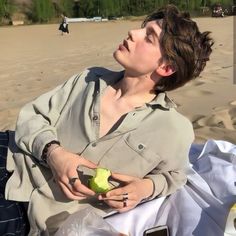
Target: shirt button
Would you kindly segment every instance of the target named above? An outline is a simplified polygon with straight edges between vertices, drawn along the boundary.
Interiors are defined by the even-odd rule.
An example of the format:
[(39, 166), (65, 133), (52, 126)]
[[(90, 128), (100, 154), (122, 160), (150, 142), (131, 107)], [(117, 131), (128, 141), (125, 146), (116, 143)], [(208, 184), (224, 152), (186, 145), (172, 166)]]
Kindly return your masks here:
[(94, 115), (93, 118), (93, 120), (98, 120), (98, 116), (96, 115)]
[(140, 150), (144, 148), (145, 147), (141, 144), (139, 144), (138, 147)]
[(92, 147), (96, 147), (97, 144), (96, 143), (92, 143)]

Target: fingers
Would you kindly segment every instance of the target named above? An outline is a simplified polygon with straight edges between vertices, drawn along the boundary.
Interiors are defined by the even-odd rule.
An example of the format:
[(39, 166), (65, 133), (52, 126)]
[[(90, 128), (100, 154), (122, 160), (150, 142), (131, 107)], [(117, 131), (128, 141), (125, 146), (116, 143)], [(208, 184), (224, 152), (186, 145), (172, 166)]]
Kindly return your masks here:
[(130, 195), (126, 193), (119, 196), (107, 197), (103, 197), (103, 198), (99, 196), (98, 200), (102, 200), (111, 207), (116, 209), (117, 210), (125, 209), (126, 210), (130, 209), (137, 205), (137, 201), (136, 199), (132, 199), (131, 195)]
[(79, 178), (77, 182), (76, 180), (75, 182), (72, 186), (72, 190), (76, 192), (78, 192), (87, 196), (94, 196), (95, 194), (96, 193), (84, 185), (79, 181)]
[(136, 206), (136, 202), (131, 200), (128, 200), (124, 202), (125, 201), (118, 201), (108, 200), (103, 201), (112, 208), (116, 209), (117, 211), (122, 212), (126, 211)]
[[(97, 199), (102, 200), (107, 203), (110, 207), (114, 208), (119, 212), (124, 212), (129, 210), (133, 208), (139, 204), (142, 199), (142, 195), (140, 194), (140, 190), (142, 193), (142, 185), (140, 185), (141, 180), (135, 177), (127, 176), (125, 175), (115, 174), (115, 177), (119, 178), (119, 180), (128, 181), (128, 184), (127, 184), (123, 187), (118, 188), (111, 190), (105, 194), (99, 195)], [(132, 181), (129, 180), (133, 179), (132, 180)]]
[(81, 200), (86, 198), (86, 196), (82, 194), (77, 193), (73, 193), (68, 187), (68, 186), (61, 182), (58, 183), (66, 197), (71, 200)]
[(62, 149), (60, 153), (56, 153), (56, 152), (53, 154), (59, 154), (52, 159), (53, 161), (50, 166), (53, 173), (54, 177), (60, 186), (62, 190), (69, 199), (78, 200), (87, 197), (95, 195), (95, 192), (90, 189), (83, 184), (81, 182), (79, 178), (77, 168), (81, 165), (85, 166), (92, 169), (97, 168), (97, 165), (88, 160), (85, 159), (79, 155), (72, 153)]
[(135, 207), (140, 202), (136, 200), (138, 199), (132, 199), (131, 194), (129, 194), (125, 193), (118, 197), (118, 196), (111, 198), (105, 198), (103, 199), (106, 204), (110, 206), (110, 207), (115, 209), (119, 212), (124, 212), (129, 210)]
[(86, 198), (90, 196), (94, 196), (95, 194), (95, 192), (90, 189), (89, 188), (82, 184), (78, 177), (74, 177), (70, 178), (65, 177), (58, 180), (58, 184), (59, 184), (62, 190), (67, 197), (72, 200), (80, 200)]
[(127, 193), (128, 194), (130, 194), (132, 192), (132, 188), (131, 190), (130, 186), (126, 186), (124, 187), (118, 188), (111, 190), (110, 191), (106, 193), (106, 198), (112, 198), (110, 199), (118, 198), (122, 198), (123, 195)]

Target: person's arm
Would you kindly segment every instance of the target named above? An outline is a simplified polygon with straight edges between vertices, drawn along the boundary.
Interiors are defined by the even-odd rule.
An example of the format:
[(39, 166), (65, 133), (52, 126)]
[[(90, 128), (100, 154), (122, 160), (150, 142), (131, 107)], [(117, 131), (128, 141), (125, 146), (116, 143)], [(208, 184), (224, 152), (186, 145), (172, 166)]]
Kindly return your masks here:
[(16, 126), (15, 137), (16, 142), (20, 149), (33, 156), (39, 160), (41, 160), (42, 153), (45, 145), (54, 140), (58, 140), (57, 133), (55, 126), (58, 120), (63, 109), (66, 104), (69, 97), (73, 91), (73, 89), (77, 82), (79, 76), (74, 76), (62, 85), (44, 94), (37, 98), (33, 101), (25, 105), (21, 110), (19, 114)]
[(189, 151), (192, 143), (194, 139), (194, 134), (192, 125), (189, 121), (184, 119), (184, 122), (181, 123), (179, 122), (175, 131), (175, 138), (176, 142), (170, 145), (166, 144), (169, 149), (171, 158), (165, 158), (164, 153), (161, 159), (165, 161), (161, 163), (149, 173), (144, 177), (151, 179), (154, 185), (154, 189), (152, 194), (149, 198), (151, 199), (156, 197), (160, 197), (169, 195), (173, 193), (182, 186), (186, 183), (187, 179), (186, 173), (186, 169), (189, 165)]
[[(53, 140), (58, 140), (57, 133), (56, 124), (65, 106), (72, 102), (73, 98), (76, 98), (85, 84), (85, 82), (79, 83), (79, 76), (74, 76), (62, 85), (47, 93), (42, 95), (33, 101), (24, 106), (19, 115), (16, 130), (16, 143), (21, 149), (30, 155), (49, 166), (53, 174), (55, 180), (59, 185), (66, 196), (70, 199), (75, 200), (79, 200), (95, 194), (94, 192), (82, 184), (78, 178), (77, 167), (81, 165), (91, 168), (96, 168), (95, 164), (83, 158), (77, 154), (72, 153), (68, 150), (65, 150), (60, 144), (55, 142), (48, 146)], [(71, 183), (71, 179), (77, 178), (75, 183)], [(42, 155), (46, 155), (46, 159), (42, 160)], [(83, 80), (85, 76), (81, 75), (81, 79)]]

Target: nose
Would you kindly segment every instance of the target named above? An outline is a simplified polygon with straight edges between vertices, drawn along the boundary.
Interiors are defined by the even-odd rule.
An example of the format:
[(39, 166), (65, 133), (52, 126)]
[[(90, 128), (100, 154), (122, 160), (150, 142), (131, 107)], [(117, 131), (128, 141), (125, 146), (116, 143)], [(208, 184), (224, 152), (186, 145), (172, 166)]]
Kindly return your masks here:
[(130, 41), (135, 41), (140, 33), (141, 33), (141, 30), (139, 29), (135, 29), (128, 31), (128, 39), (132, 40)]
[(129, 38), (132, 42), (133, 40), (133, 30), (129, 30), (128, 33), (128, 40)]

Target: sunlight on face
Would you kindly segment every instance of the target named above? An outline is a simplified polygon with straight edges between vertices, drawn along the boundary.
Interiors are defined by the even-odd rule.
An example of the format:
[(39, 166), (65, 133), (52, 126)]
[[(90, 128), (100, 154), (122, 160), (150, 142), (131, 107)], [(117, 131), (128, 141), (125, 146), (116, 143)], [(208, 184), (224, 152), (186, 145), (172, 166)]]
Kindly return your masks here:
[(128, 36), (118, 48), (114, 53), (114, 57), (117, 61), (120, 64), (124, 67), (126, 71), (129, 71), (131, 75), (138, 76), (147, 74), (151, 74), (158, 66), (158, 63), (161, 57), (162, 57), (160, 48), (159, 39), (161, 32), (161, 27), (154, 21), (150, 21), (142, 28), (131, 30), (128, 32)]

